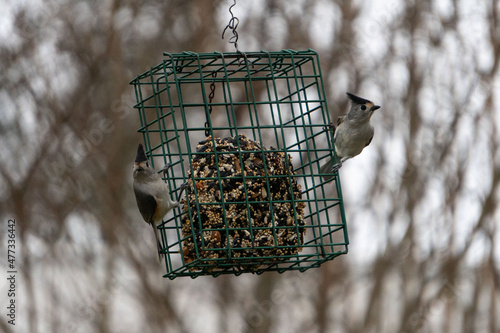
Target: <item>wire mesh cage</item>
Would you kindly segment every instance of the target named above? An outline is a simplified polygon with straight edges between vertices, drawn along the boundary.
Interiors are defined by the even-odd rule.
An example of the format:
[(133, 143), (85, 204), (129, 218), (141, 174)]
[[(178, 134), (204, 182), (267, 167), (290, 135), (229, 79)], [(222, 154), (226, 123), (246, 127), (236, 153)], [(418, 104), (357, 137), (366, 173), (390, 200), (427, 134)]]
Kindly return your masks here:
[(330, 158), (336, 159), (331, 132), (325, 125), (330, 123), (318, 56), (314, 50), (297, 51), (285, 50), (277, 52), (194, 53), (164, 54), (164, 61), (133, 80), (141, 126), (138, 131), (143, 135), (146, 151), (152, 163), (172, 164), (166, 178), (174, 197), (179, 194), (181, 185), (188, 181), (189, 190), (173, 213), (160, 226), (167, 277), (190, 276), (251, 273), (259, 274), (267, 271), (308, 270), (347, 252), (348, 240), (341, 187), (337, 171), (333, 172), (333, 181), (325, 182), (319, 168)]

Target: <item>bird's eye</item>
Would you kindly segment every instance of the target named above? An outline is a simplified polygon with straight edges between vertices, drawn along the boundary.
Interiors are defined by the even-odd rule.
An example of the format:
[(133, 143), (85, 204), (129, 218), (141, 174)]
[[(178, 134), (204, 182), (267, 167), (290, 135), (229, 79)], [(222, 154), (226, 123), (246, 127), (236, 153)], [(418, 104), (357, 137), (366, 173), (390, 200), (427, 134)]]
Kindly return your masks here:
[(149, 167), (149, 162), (146, 162), (146, 167), (150, 168)]
[(361, 108), (361, 110), (364, 110), (362, 111), (366, 110), (366, 106), (364, 105), (362, 105)]

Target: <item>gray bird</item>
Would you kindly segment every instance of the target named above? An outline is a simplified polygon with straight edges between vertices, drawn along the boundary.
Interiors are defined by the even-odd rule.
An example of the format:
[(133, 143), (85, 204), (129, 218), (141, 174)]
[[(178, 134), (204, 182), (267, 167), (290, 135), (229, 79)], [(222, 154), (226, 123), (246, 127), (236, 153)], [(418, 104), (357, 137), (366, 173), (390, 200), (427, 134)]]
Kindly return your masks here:
[[(161, 244), (159, 240), (159, 232), (157, 226), (162, 223), (163, 217), (171, 210), (179, 206), (179, 202), (171, 200), (170, 191), (168, 184), (162, 180), (160, 176), (150, 165), (150, 163), (145, 154), (142, 144), (139, 144), (133, 170), (133, 186), (136, 199), (139, 210), (144, 220), (153, 227), (160, 262), (162, 258), (161, 249)], [(164, 177), (171, 165), (167, 164), (162, 170)], [(180, 198), (184, 189), (188, 186), (186, 183), (181, 186), (179, 197)]]
[[(361, 153), (363, 149), (371, 143), (374, 133), (374, 129), (370, 122), (371, 117), (375, 111), (381, 107), (372, 102), (347, 92), (347, 95), (352, 102), (350, 111), (345, 115), (338, 118), (337, 123), (337, 130), (333, 124), (329, 126), (335, 130), (333, 141), (339, 163), (335, 164), (332, 158), (324, 165), (320, 169), (322, 174), (329, 174), (339, 169), (346, 160), (355, 156)], [(335, 176), (331, 175), (323, 176), (325, 182), (330, 180)]]

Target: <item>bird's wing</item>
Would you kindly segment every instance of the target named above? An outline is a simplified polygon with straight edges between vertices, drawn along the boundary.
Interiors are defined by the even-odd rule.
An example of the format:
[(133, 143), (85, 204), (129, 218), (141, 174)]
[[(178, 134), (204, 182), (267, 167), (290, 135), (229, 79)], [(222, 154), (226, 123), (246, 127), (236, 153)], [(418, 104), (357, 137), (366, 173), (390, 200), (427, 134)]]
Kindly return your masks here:
[(147, 223), (151, 223), (154, 214), (157, 206), (156, 199), (151, 194), (145, 193), (142, 189), (138, 187), (134, 187), (134, 190), (138, 207), (142, 216)]
[(365, 146), (365, 147), (369, 145), (371, 142), (374, 136), (374, 134), (372, 134)]
[(344, 114), (343, 116), (339, 116), (337, 120), (337, 126), (338, 126), (344, 121), (346, 116)]

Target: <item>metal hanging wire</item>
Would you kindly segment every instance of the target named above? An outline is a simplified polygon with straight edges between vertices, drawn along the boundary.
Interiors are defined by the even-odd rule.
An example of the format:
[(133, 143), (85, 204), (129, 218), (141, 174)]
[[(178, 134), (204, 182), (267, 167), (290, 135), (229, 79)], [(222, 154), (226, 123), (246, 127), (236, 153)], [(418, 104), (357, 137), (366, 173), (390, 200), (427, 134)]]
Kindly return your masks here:
[[(247, 61), (246, 55), (238, 49), (238, 40), (239, 36), (238, 35), (237, 28), (239, 24), (239, 18), (235, 16), (232, 10), (236, 5), (237, 0), (233, 0), (233, 4), (229, 8), (229, 13), (232, 15), (228, 23), (224, 29), (222, 33), (222, 39), (224, 39), (225, 34), (228, 29), (234, 34), (229, 38), (229, 43), (233, 44), (238, 54), (243, 57), (245, 62)], [(211, 115), (213, 106), (212, 105), (213, 99), (215, 95), (215, 81), (212, 81), (210, 88), (209, 101), (209, 105), (208, 112), (206, 116), (207, 118), (205, 124), (205, 136), (209, 136), (211, 128), (209, 122), (209, 118)], [(217, 72), (213, 72), (211, 76), (215, 79), (217, 76)]]
[(233, 35), (229, 39), (229, 43), (234, 44), (235, 48), (238, 53), (241, 53), (238, 48), (238, 44), (237, 44), (239, 36), (238, 35), (237, 28), (239, 24), (239, 20), (234, 14), (232, 11), (233, 8), (236, 4), (236, 0), (234, 0), (233, 5), (230, 6), (229, 11), (231, 15), (229, 22), (222, 32), (222, 39), (224, 39), (224, 36), (228, 28), (229, 29), (230, 29)]
[[(233, 4), (231, 5), (229, 9), (229, 13), (231, 14), (231, 17), (228, 23), (224, 29), (222, 33), (222, 38), (223, 40), (225, 34), (228, 29), (231, 30), (231, 31), (233, 35), (230, 37), (228, 42), (234, 45), (236, 51), (243, 59), (240, 63), (240, 65), (247, 64), (248, 62), (247, 55), (239, 50), (238, 47), (238, 42), (239, 36), (237, 30), (237, 28), (239, 24), (239, 18), (235, 16), (232, 10), (236, 5), (237, 0), (233, 0)], [(252, 63), (252, 67), (253, 69), (253, 65)]]

